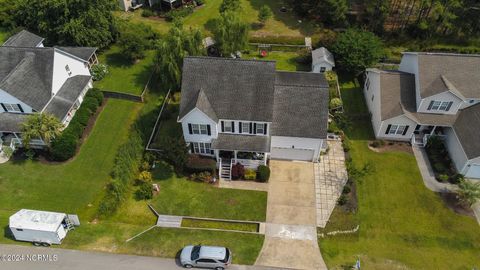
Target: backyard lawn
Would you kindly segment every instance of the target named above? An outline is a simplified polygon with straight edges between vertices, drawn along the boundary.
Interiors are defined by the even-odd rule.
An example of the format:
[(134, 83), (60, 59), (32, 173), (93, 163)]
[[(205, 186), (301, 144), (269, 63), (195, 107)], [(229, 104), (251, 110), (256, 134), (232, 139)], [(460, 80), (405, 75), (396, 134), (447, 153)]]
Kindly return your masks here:
[(311, 67), (303, 63), (299, 62), (298, 58), (299, 59), (301, 55), (297, 52), (283, 52), (272, 51), (267, 53), (269, 54), (265, 57), (260, 57), (258, 50), (251, 50), (249, 54), (242, 54), (242, 58), (249, 59), (253, 59), (253, 58), (261, 60), (276, 60), (276, 66), (277, 70), (290, 71), (310, 71)]
[[(447, 208), (439, 196), (424, 187), (414, 156), (405, 152), (392, 152), (376, 153), (369, 150), (367, 146), (367, 140), (372, 139), (369, 117), (359, 117), (367, 112), (363, 100), (363, 96), (359, 86), (349, 82), (343, 84), (342, 94), (348, 115), (357, 115), (353, 122), (353, 126), (348, 133), (352, 143), (351, 155), (357, 167), (367, 162), (374, 164), (375, 169), (373, 173), (367, 176), (357, 185), (358, 209), (355, 219), (359, 221), (360, 229), (358, 234), (319, 238), (322, 254), (330, 269), (344, 265), (353, 265), (358, 257), (366, 269), (471, 269), (480, 267), (480, 229), (478, 223), (473, 218), (459, 215)], [(341, 226), (342, 218), (350, 226), (351, 219), (334, 212), (336, 224), (329, 224), (324, 231), (330, 231)]]
[(8, 39), (9, 35), (7, 31), (5, 29), (1, 28), (0, 29), (0, 45), (2, 44)]
[(130, 94), (137, 95), (141, 94), (152, 73), (152, 68), (155, 51), (148, 51), (146, 57), (134, 64), (124, 58), (120, 51), (120, 48), (114, 45), (109, 50), (102, 52), (99, 56), (100, 63), (108, 65), (109, 74), (103, 79), (95, 83), (95, 87), (105, 90)]
[[(279, 11), (282, 6), (281, 1), (269, 0), (241, 0), (242, 9), (240, 14), (244, 20), (251, 24), (252, 27), (251, 36), (279, 36), (300, 37), (311, 34), (315, 30), (314, 26), (306, 22), (299, 22), (298, 18), (291, 11), (283, 12)], [(219, 6), (223, 0), (206, 0), (204, 5), (196, 9), (193, 14), (188, 15), (184, 20), (185, 27), (196, 27), (209, 34), (213, 23), (212, 19), (218, 18), (219, 14)], [(159, 18), (145, 18), (141, 16), (141, 9), (131, 13), (120, 12), (116, 12), (116, 15), (121, 18), (128, 18), (134, 22), (142, 22), (150, 26), (160, 33), (167, 33), (171, 23), (167, 22), (163, 19)], [(273, 17), (262, 28), (258, 24), (258, 9), (265, 4), (273, 10)]]

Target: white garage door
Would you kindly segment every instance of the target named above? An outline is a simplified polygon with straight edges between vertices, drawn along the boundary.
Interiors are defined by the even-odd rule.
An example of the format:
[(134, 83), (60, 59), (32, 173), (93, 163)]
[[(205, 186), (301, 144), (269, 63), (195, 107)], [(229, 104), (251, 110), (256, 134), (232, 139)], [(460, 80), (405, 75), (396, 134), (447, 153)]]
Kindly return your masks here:
[(271, 158), (276, 159), (296, 160), (311, 161), (313, 160), (314, 151), (309, 149), (300, 149), (286, 148), (282, 148), (272, 147), (271, 152)]
[(480, 165), (472, 164), (465, 175), (468, 178), (480, 178)]

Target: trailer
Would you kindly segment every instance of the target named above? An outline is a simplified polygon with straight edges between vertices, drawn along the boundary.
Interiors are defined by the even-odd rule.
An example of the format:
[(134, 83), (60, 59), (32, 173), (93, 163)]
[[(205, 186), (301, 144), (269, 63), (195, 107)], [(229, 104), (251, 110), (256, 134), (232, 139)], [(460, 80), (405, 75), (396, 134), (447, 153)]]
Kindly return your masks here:
[(9, 217), (9, 227), (16, 241), (22, 241), (31, 242), (36, 246), (49, 246), (52, 244), (60, 244), (70, 230), (73, 230), (76, 226), (80, 225), (77, 215), (69, 215), (62, 213), (23, 209)]

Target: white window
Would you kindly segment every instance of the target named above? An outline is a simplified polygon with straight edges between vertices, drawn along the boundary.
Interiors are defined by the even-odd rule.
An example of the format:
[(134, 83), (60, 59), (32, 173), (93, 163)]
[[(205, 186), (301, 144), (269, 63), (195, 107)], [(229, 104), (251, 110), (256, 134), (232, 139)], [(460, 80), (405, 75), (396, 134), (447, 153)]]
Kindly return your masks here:
[(440, 106), (439, 110), (446, 111), (446, 110), (448, 106), (449, 102), (442, 102)]
[(448, 111), (450, 102), (448, 101), (440, 102), (442, 101), (433, 101), (429, 110), (446, 111)]
[(198, 124), (192, 124), (192, 133), (195, 134), (200, 134), (200, 128)]
[(192, 124), (192, 133), (195, 134), (208, 135), (208, 129), (207, 125), (197, 124)]
[(207, 125), (200, 125), (200, 134), (204, 135), (208, 135), (208, 130)]
[(200, 154), (204, 154), (211, 155), (211, 144), (209, 143), (200, 143), (194, 142), (192, 143), (193, 145), (194, 153)]
[(232, 130), (232, 122), (230, 121), (224, 121), (224, 132), (232, 132), (233, 128)]
[(390, 135), (403, 135), (404, 132), (407, 127), (403, 125), (391, 125), (390, 129), (388, 133)]
[(248, 123), (242, 122), (242, 133), (250, 133), (250, 123), (246, 122)]
[(13, 104), (3, 103), (3, 105), (7, 111), (8, 112), (22, 112), (20, 108), (19, 104)]
[(256, 134), (264, 134), (264, 124), (261, 124), (257, 123), (256, 126)]

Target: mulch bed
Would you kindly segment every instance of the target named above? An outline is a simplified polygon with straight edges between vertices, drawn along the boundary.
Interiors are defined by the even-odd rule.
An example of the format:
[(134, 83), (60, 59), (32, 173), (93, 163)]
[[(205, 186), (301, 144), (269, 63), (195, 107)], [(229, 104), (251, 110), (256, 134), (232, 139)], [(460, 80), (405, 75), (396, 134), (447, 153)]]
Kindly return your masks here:
[(372, 145), (373, 141), (369, 141), (368, 144), (368, 148), (373, 151), (378, 153), (396, 151), (405, 152), (413, 155), (413, 151), (410, 144), (406, 142), (392, 142), (390, 141), (385, 143), (385, 145), (377, 147), (373, 147)]
[(473, 217), (475, 217), (473, 210), (469, 207), (461, 203), (457, 198), (455, 193), (440, 193), (439, 195), (447, 207), (456, 213), (462, 215)]

